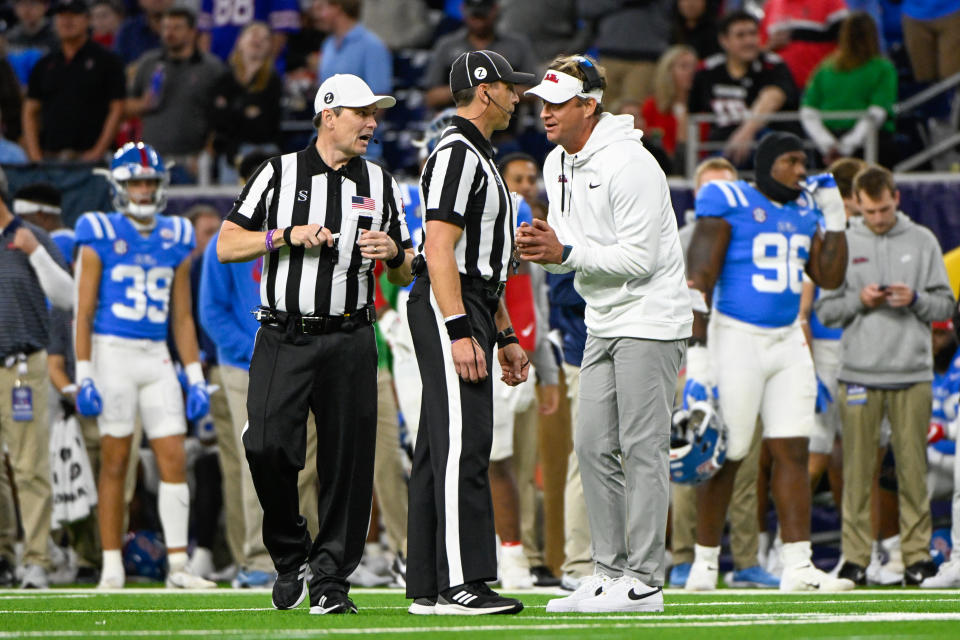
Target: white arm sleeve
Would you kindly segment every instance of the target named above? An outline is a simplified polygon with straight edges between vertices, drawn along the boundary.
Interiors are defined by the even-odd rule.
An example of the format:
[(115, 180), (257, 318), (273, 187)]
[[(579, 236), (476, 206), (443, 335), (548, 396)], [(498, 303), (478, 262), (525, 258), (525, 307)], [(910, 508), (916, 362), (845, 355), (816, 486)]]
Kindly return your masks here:
[(863, 145), (872, 127), (875, 131), (885, 122), (887, 115), (886, 111), (881, 107), (875, 105), (868, 108), (868, 114), (859, 119), (853, 129), (843, 136), (840, 142), (840, 150), (844, 155), (848, 155)]
[(43, 245), (39, 245), (35, 251), (29, 256), (29, 261), (37, 275), (44, 293), (50, 300), (55, 307), (67, 310), (72, 309), (74, 295), (73, 280), (69, 273), (59, 266)]
[(804, 129), (807, 134), (815, 143), (819, 151), (823, 154), (827, 154), (837, 143), (836, 139), (823, 123), (818, 110), (811, 107), (802, 107), (800, 111), (801, 122)]

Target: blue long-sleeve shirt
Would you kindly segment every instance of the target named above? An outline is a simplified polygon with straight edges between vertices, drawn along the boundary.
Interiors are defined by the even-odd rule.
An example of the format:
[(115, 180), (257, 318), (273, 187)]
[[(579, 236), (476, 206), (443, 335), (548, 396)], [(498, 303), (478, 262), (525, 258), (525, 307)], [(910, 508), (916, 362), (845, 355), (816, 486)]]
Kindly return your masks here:
[(261, 259), (252, 262), (221, 264), (216, 253), (218, 234), (210, 241), (204, 253), (199, 296), (199, 316), (204, 329), (216, 345), (219, 364), (248, 369), (253, 351), (256, 333), (260, 325), (250, 312), (260, 305), (259, 281), (261, 270)]

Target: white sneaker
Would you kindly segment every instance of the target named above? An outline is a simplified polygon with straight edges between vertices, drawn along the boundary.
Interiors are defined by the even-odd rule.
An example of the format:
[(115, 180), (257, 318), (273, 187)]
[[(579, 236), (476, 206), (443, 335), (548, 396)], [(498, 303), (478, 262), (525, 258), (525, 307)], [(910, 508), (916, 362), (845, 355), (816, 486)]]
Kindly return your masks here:
[(579, 587), (583, 579), (568, 573), (564, 573), (561, 578), (560, 588), (566, 591), (576, 591)]
[(376, 574), (361, 562), (354, 571), (347, 578), (349, 583), (354, 586), (361, 587), (383, 587), (389, 585), (392, 581), (392, 576), (381, 576)]
[(46, 571), (41, 566), (30, 564), (25, 566), (20, 586), (24, 589), (45, 589), (49, 588), (49, 583)]
[(570, 612), (579, 611), (578, 605), (581, 601), (593, 598), (602, 594), (605, 589), (612, 583), (612, 579), (605, 574), (595, 574), (581, 578), (577, 589), (567, 596), (550, 600), (546, 606), (547, 613)]
[(718, 565), (709, 565), (709, 563), (695, 560), (692, 564), (690, 570), (684, 589), (688, 591), (713, 591), (717, 589), (718, 573)]
[(194, 575), (184, 570), (169, 572), (166, 581), (166, 587), (173, 589), (212, 589), (217, 587), (216, 583)]
[(100, 580), (97, 586), (97, 589), (123, 589), (125, 582), (125, 574), (121, 572), (117, 574), (111, 574), (104, 572), (101, 576)]
[(215, 573), (215, 568), (212, 553), (210, 549), (202, 547), (197, 547), (187, 563), (186, 569), (190, 574), (208, 579)]
[(500, 575), (500, 583), (502, 590), (520, 590), (531, 589), (534, 585), (534, 579), (530, 571), (529, 564), (523, 550), (522, 544), (512, 546), (501, 546), (499, 571)]
[(828, 574), (829, 575), (834, 578), (837, 578), (840, 570), (845, 562), (845, 556), (841, 553), (837, 562), (835, 566), (831, 570)]
[(924, 579), (919, 586), (922, 588), (956, 588), (960, 587), (960, 557), (941, 564), (936, 575)]
[(578, 603), (577, 612), (663, 612), (664, 606), (662, 587), (653, 587), (636, 578), (628, 576), (622, 576), (611, 581), (600, 595), (583, 600)]
[(845, 578), (835, 578), (816, 568), (812, 563), (808, 562), (806, 564), (784, 569), (780, 581), (780, 590), (792, 592), (803, 591), (821, 591), (825, 592), (846, 591), (854, 589), (855, 585), (853, 581)]
[(770, 548), (766, 563), (764, 567), (767, 572), (780, 578), (784, 570), (781, 556), (783, 544), (779, 534), (774, 540)]

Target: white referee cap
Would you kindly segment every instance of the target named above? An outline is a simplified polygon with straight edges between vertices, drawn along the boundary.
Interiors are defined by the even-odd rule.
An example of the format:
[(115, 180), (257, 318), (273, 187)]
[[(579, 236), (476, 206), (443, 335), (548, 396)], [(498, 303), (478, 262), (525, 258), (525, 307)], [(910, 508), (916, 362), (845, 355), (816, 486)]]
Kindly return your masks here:
[(350, 107), (359, 108), (374, 105), (380, 108), (393, 107), (396, 103), (395, 97), (384, 95), (375, 95), (366, 83), (359, 77), (349, 74), (336, 74), (323, 82), (317, 92), (314, 103), (315, 114), (319, 114), (325, 109), (331, 109), (337, 107)]

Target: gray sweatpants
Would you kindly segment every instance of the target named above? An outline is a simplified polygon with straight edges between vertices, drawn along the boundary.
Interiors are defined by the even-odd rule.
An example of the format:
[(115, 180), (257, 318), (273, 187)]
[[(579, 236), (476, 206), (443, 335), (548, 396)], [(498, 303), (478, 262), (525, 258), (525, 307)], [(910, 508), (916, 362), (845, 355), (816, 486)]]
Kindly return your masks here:
[(669, 500), (669, 435), (676, 381), (686, 341), (662, 341), (631, 338), (599, 338), (588, 335), (580, 375), (580, 401), (574, 444), (579, 463), (592, 539), (593, 555), (597, 570), (615, 578), (626, 573), (652, 586), (663, 586), (665, 539)]

